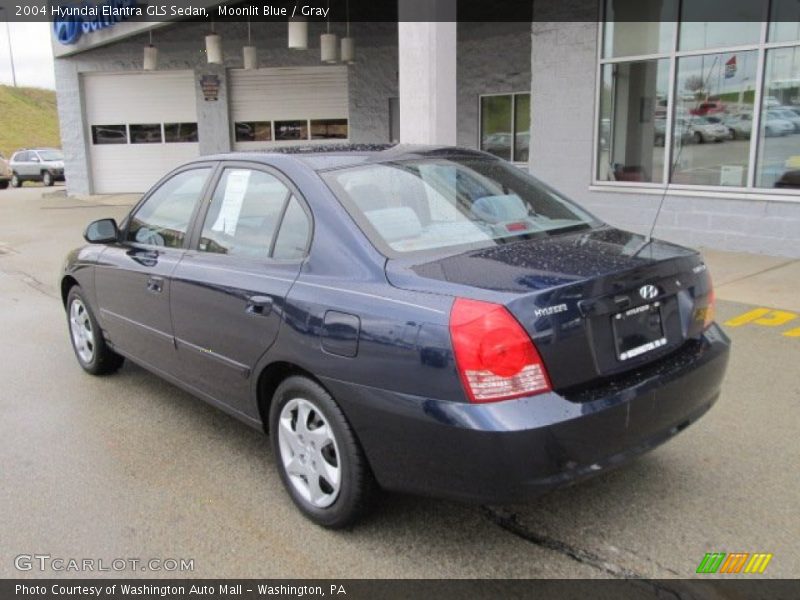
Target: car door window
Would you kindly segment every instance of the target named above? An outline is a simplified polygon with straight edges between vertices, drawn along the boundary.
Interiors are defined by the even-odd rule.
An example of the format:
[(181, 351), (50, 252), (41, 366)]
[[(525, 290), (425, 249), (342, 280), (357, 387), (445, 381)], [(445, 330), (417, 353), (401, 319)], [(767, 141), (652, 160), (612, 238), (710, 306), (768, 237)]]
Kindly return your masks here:
[(298, 200), (293, 195), (283, 218), (273, 251), (273, 258), (280, 259), (299, 259), (305, 256), (310, 235), (311, 225), (308, 216)]
[(244, 257), (254, 259), (268, 258), (274, 235), (291, 193), (287, 186), (271, 174), (261, 171), (243, 168), (227, 168), (223, 173), (216, 188), (204, 222), (199, 245), (199, 251)]
[(161, 185), (139, 208), (130, 221), (127, 236), (127, 241), (150, 245), (177, 248), (182, 246), (195, 207), (200, 198), (206, 181), (211, 170), (209, 166), (180, 172)]

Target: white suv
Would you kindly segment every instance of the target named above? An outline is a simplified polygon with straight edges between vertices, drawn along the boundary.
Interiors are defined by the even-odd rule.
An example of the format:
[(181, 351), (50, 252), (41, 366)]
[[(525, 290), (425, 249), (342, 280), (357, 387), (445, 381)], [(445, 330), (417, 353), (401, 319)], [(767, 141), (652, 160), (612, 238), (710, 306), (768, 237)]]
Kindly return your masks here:
[(20, 187), (24, 181), (40, 181), (46, 186), (52, 186), (55, 181), (64, 181), (64, 162), (62, 153), (59, 149), (43, 148), (29, 149), (17, 151), (11, 158), (10, 165), (12, 172), (11, 183), (12, 187)]

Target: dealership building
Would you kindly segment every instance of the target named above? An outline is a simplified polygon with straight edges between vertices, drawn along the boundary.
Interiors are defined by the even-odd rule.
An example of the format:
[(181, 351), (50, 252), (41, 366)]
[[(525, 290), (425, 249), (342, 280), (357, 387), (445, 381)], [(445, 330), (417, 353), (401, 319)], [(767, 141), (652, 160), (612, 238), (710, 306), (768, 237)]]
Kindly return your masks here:
[[(646, 233), (662, 203), (654, 235), (689, 245), (800, 257), (800, 5), (794, 0), (717, 2), (732, 22), (701, 20), (716, 1), (693, 3), (688, 0), (579, 0), (570, 3), (568, 16), (551, 7), (539, 11), (530, 22), (459, 22), (456, 0), (398, 0), (399, 22), (228, 21), (208, 22), (116, 22), (78, 32), (54, 27), (55, 74), (68, 192), (76, 195), (142, 192), (184, 160), (219, 152), (260, 150), (301, 143), (432, 143), (479, 148), (519, 164), (615, 226)], [(402, 20), (408, 8), (431, 11), (430, 21)]]

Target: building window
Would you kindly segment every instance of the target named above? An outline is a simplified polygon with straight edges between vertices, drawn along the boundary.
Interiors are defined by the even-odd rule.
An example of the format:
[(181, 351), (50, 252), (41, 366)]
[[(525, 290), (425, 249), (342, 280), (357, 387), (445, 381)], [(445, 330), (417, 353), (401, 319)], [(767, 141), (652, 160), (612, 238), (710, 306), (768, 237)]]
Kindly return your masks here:
[(637, 181), (646, 182), (661, 181), (663, 175), (669, 65), (667, 60), (636, 61), (603, 65), (602, 75), (600, 143), (598, 158), (598, 172), (603, 179), (617, 181)]
[(530, 93), (486, 95), (480, 97), (480, 149), (506, 160), (514, 162), (524, 162), (528, 160), (528, 156), (530, 137)]
[(153, 124), (133, 124), (129, 125), (130, 136), (130, 140), (132, 144), (162, 143), (162, 132), (160, 123), (155, 123)]
[(198, 128), (197, 123), (164, 123), (164, 139), (166, 143), (187, 143), (198, 142)]
[(272, 123), (269, 121), (260, 121), (256, 122), (235, 122), (235, 142), (261, 142), (272, 141)]
[(275, 121), (274, 125), (275, 129), (275, 141), (308, 140), (308, 122), (305, 120), (288, 120), (286, 121)]
[(348, 135), (348, 123), (347, 119), (321, 119), (310, 121), (311, 139), (347, 139)]
[[(800, 189), (800, 81), (800, 4), (795, 0), (770, 0), (769, 7), (770, 22), (765, 27), (766, 5), (745, 0), (709, 0), (703, 3), (686, 0), (604, 0), (605, 16), (602, 31), (596, 138), (595, 182), (638, 182), (646, 186), (751, 190), (755, 191)], [(719, 22), (719, 14), (726, 14), (726, 22)]]
[(128, 144), (127, 126), (123, 124), (121, 125), (94, 125), (91, 127), (92, 139), (92, 143), (96, 145), (115, 144)]

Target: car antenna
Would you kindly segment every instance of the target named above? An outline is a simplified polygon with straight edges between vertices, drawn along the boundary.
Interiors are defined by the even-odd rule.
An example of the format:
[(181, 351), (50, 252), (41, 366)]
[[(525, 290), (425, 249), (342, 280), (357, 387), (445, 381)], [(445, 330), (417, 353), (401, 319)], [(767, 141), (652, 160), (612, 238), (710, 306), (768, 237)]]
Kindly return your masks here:
[[(667, 195), (669, 192), (674, 172), (677, 167), (681, 154), (685, 144), (681, 143), (679, 148), (673, 159), (669, 164), (669, 169), (667, 181), (663, 192), (659, 201), (658, 207), (648, 233), (640, 244), (632, 254), (633, 257), (637, 256), (644, 248), (651, 244), (654, 232)], [(716, 56), (709, 69), (706, 79), (703, 83), (703, 89), (706, 89), (712, 73), (716, 64), (720, 56)], [(688, 121), (688, 126), (691, 126), (696, 115), (690, 114)], [(675, 128), (673, 123), (672, 139), (675, 140)], [(677, 112), (673, 107), (673, 121)]]

